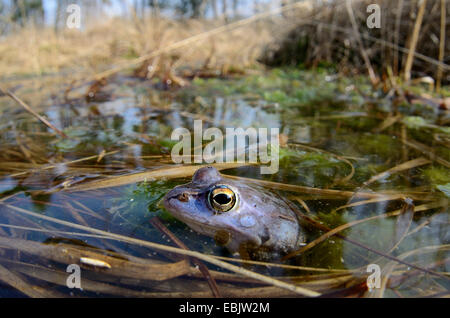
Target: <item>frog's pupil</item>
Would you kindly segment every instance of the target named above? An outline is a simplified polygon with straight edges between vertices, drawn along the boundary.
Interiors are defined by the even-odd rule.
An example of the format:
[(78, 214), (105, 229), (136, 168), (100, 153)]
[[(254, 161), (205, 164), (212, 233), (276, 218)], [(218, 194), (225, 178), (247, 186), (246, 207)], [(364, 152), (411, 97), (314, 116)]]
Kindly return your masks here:
[(230, 203), (231, 199), (227, 194), (221, 193), (214, 196), (214, 201), (222, 205)]

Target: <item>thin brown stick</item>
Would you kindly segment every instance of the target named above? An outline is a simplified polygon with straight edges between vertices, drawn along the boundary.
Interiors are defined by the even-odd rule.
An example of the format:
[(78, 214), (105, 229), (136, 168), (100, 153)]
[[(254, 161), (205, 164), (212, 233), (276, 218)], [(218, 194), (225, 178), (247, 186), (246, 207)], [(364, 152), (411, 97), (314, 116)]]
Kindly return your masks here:
[(422, 22), (425, 11), (427, 0), (421, 0), (421, 2), (415, 23), (412, 35), (411, 43), (410, 44), (409, 51), (405, 65), (404, 74), (404, 80), (408, 82), (411, 78), (411, 72), (412, 66), (414, 59), (414, 53), (416, 50), (416, 48), (418, 40)]
[(45, 289), (39, 288), (41, 287), (32, 286), (27, 283), (18, 275), (10, 271), (6, 268), (0, 264), (0, 281), (5, 283), (18, 290), (24, 294), (32, 298), (39, 298), (48, 297), (51, 295), (45, 292)]
[(370, 62), (370, 60), (368, 55), (365, 49), (358, 29), (351, 2), (351, 0), (346, 0), (346, 6), (352, 25), (354, 32), (354, 34), (358, 43), (361, 53), (362, 56), (369, 74), (370, 79), (373, 86), (377, 85), (379, 81), (376, 75)]
[(350, 203), (340, 206), (333, 211), (334, 212), (353, 207), (364, 205), (386, 201), (390, 201), (404, 199), (405, 196), (401, 194), (399, 194), (394, 198), (395, 197), (377, 198), (371, 199)]
[[(280, 190), (297, 193), (315, 195), (322, 197), (333, 198), (364, 198), (368, 199), (379, 198), (386, 198), (388, 197), (393, 200), (397, 200), (399, 193), (383, 192), (375, 192), (351, 191), (328, 189), (315, 188), (290, 184), (286, 184), (270, 181), (258, 179), (242, 177), (224, 174), (221, 174), (228, 178), (256, 184), (272, 189)], [(402, 192), (402, 194), (414, 199), (421, 200), (425, 199), (429, 200), (430, 198), (421, 193), (419, 194)]]
[[(67, 162), (63, 162), (56, 164), (46, 165), (42, 167), (39, 168), (42, 170), (47, 170), (52, 169), (56, 167), (60, 164), (68, 165), (76, 163), (78, 163), (95, 159), (100, 157), (101, 154), (97, 155), (95, 155), (78, 159)], [(24, 171), (17, 173), (9, 175), (9, 177), (15, 177), (29, 173), (33, 171), (34, 170), (27, 170), (29, 171)], [(118, 153), (120, 151), (112, 151), (102, 155), (103, 157), (114, 154)]]
[[(147, 180), (168, 179), (180, 178), (192, 176), (196, 170), (209, 165), (168, 165), (148, 171), (124, 175), (115, 176), (101, 179), (70, 187), (64, 189), (70, 192), (95, 190), (126, 185)], [(219, 170), (228, 169), (249, 165), (248, 163), (213, 163), (208, 166), (213, 166)]]
[(367, 186), (372, 183), (379, 180), (401, 171), (408, 170), (413, 168), (431, 163), (431, 161), (425, 158), (421, 157), (414, 159), (400, 164), (383, 172), (376, 175), (370, 178), (368, 181), (364, 182), (363, 186)]
[(401, 142), (405, 145), (409, 147), (417, 150), (421, 152), (432, 160), (448, 168), (450, 168), (450, 162), (434, 154), (434, 149), (414, 140), (409, 140), (401, 138)]
[[(399, 42), (400, 26), (401, 16), (402, 16), (403, 4), (404, 0), (399, 0), (397, 9), (396, 13), (395, 30), (395, 31), (394, 43), (397, 47)], [(399, 60), (399, 51), (395, 49), (394, 50), (394, 58), (393, 71), (395, 76), (399, 75), (398, 74), (399, 66), (398, 68)]]
[[(445, 44), (446, 40), (445, 36), (446, 32), (446, 2), (445, 0), (441, 0), (441, 18), (440, 33), (440, 37), (439, 60), (441, 62), (443, 62), (445, 50)], [(442, 76), (443, 76), (443, 70), (441, 66), (438, 66), (438, 68), (436, 78), (436, 89), (437, 93), (440, 93)]]
[[(215, 298), (221, 297), (221, 294), (218, 288), (217, 284), (215, 280), (211, 275), (208, 269), (205, 264), (195, 257), (191, 257), (193, 263), (198, 266), (199, 269), (205, 278)], [(180, 240), (168, 229), (161, 222), (158, 217), (155, 217), (150, 220), (151, 224), (160, 231), (165, 234), (179, 247), (186, 250), (190, 249)]]
[(64, 138), (68, 138), (68, 136), (57, 128), (52, 124), (45, 118), (40, 115), (36, 112), (28, 105), (15, 95), (15, 94), (8, 90), (5, 90), (0, 87), (0, 93), (2, 93), (5, 95), (10, 97), (26, 110), (42, 122), (47, 126), (53, 130), (62, 137)]

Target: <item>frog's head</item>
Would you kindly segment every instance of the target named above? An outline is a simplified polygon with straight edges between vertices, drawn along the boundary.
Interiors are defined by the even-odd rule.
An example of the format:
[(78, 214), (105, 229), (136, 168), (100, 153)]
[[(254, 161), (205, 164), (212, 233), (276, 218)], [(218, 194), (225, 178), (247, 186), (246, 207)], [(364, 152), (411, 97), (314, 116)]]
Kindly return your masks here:
[(202, 234), (215, 238), (218, 243), (225, 246), (232, 252), (240, 251), (243, 246), (254, 246), (258, 247), (262, 245), (281, 250), (287, 250), (294, 247), (299, 238), (298, 223), (293, 212), (286, 203), (273, 194), (257, 186), (222, 176), (214, 167), (204, 167), (196, 171), (191, 182), (176, 187), (167, 193), (163, 200), (164, 207), (176, 218), (185, 223), (194, 230)]
[[(215, 167), (208, 166), (197, 170), (190, 183), (178, 186), (168, 192), (164, 198), (163, 203), (166, 209), (176, 218), (182, 221), (198, 232), (205, 235), (221, 240), (226, 236), (243, 239), (247, 242), (253, 242), (260, 245), (260, 240), (253, 230), (258, 228), (257, 220), (255, 215), (247, 213), (242, 213), (242, 208), (246, 205), (241, 198), (246, 198), (249, 193), (242, 193), (243, 188), (231, 180), (222, 177)], [(225, 245), (231, 242), (221, 242)]]

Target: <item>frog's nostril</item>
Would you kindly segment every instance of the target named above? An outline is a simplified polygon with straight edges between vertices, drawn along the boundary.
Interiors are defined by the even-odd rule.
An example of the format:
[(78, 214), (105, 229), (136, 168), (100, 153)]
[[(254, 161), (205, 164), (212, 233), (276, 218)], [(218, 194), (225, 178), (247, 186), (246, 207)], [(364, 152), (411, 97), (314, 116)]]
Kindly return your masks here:
[(179, 194), (177, 198), (179, 201), (186, 202), (189, 200), (189, 195), (186, 193), (183, 193)]

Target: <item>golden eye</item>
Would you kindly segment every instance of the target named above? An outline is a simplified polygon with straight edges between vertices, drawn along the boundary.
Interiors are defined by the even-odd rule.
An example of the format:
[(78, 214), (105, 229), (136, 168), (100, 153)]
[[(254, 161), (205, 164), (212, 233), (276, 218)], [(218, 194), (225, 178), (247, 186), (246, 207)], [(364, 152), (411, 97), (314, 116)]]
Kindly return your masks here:
[(237, 200), (236, 195), (233, 190), (228, 187), (224, 185), (219, 185), (212, 189), (209, 194), (209, 202), (212, 208), (218, 212), (226, 212), (231, 210), (236, 204)]

